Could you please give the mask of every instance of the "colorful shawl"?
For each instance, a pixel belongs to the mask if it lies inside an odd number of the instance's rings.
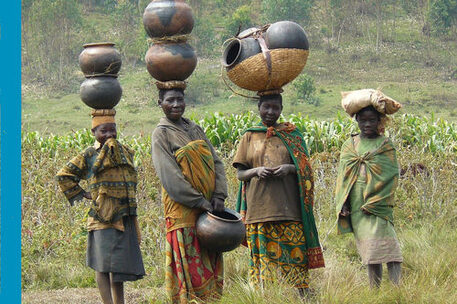
[[[285,122],[285,130],[278,130],[273,127],[267,127],[262,124],[257,125],[250,128],[245,131],[258,132],[266,132],[266,138],[273,136],[278,136],[286,147],[290,154],[296,168],[298,180],[301,206],[301,214],[306,241],[308,268],[317,268],[325,266],[322,250],[319,241],[318,234],[313,213],[314,195],[314,186],[312,169],[308,158],[309,156],[306,144],[302,135],[296,128],[295,125]],[[246,199],[246,183],[241,181],[238,195],[237,204],[237,211],[245,216],[247,208]]]
[[[207,143],[203,140],[195,140],[182,147],[175,152],[176,160],[181,169],[184,176],[187,181],[208,200],[210,200],[215,188],[215,169],[213,157]],[[178,202],[174,202],[162,186],[162,199],[164,206],[165,216],[167,223],[167,232],[180,228],[191,227],[195,226],[196,221],[202,210],[198,208],[190,208]]]
[[[364,198],[364,203],[361,209],[372,214],[393,222],[392,202],[394,192],[398,183],[399,169],[395,149],[391,141],[387,137],[384,141],[376,150],[365,152],[362,156],[357,153],[356,146],[359,137],[352,137],[342,145],[336,188],[335,200],[336,212],[338,219],[338,233],[352,232],[350,221],[350,217],[344,217],[340,216],[340,212],[349,195],[351,190],[357,179],[361,169],[362,164],[365,164],[366,170],[366,187],[363,194]]]

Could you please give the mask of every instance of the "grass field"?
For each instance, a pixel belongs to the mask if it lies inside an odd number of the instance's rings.
[[[315,175],[316,189],[315,216],[326,261],[327,268],[311,271],[311,286],[316,293],[309,303],[456,303],[455,290],[457,260],[453,257],[457,249],[457,190],[454,183],[457,178],[457,155],[453,152],[423,152],[420,145],[402,147],[401,138],[396,135],[393,139],[398,148],[399,161],[406,172],[400,181],[395,200],[396,229],[404,256],[402,285],[396,289],[386,279],[379,290],[369,290],[366,272],[357,253],[353,236],[336,236],[334,225],[333,191],[338,159],[338,150],[313,154],[312,161]],[[23,140],[22,161],[22,183],[23,193],[22,216],[22,275],[23,303],[42,303],[38,300],[48,299],[48,303],[97,303],[93,271],[84,265],[86,236],[85,221],[88,202],[80,203],[71,209],[52,178],[59,168],[80,149],[70,143],[50,148],[31,139]],[[134,303],[162,303],[166,300],[163,285],[164,273],[163,266],[164,258],[163,254],[165,234],[163,215],[159,195],[160,185],[152,167],[148,150],[140,150],[138,157],[140,183],[138,187],[139,219],[143,237],[142,249],[147,275],[143,280],[126,284],[128,298]],[[297,303],[299,298],[295,291],[281,282],[263,291],[249,286],[247,279],[249,252],[244,248],[239,248],[225,255],[225,293],[220,303]],[[234,208],[237,186],[234,169],[230,166],[233,147],[228,146],[219,148],[225,164],[229,185],[228,207]],[[408,167],[416,163],[426,164],[426,171],[417,173]],[[133,139],[127,136],[123,140],[128,142]],[[402,130],[394,125],[394,129]],[[58,141],[58,137],[50,140]]]

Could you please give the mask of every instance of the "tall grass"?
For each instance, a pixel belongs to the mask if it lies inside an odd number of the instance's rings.
[[[329,122],[315,122],[299,115],[283,118],[294,122],[304,133],[311,148],[316,187],[315,216],[326,261],[326,268],[311,271],[311,286],[315,291],[309,303],[456,303],[455,290],[457,261],[454,256],[457,251],[457,190],[454,183],[457,179],[456,126],[445,122],[409,116],[400,117],[392,123],[389,133],[398,149],[399,160],[404,171],[396,195],[395,222],[404,257],[402,285],[396,289],[386,279],[379,290],[369,290],[366,272],[357,253],[353,237],[335,235],[333,195],[340,144],[357,129],[351,120],[341,117]],[[78,203],[71,209],[52,178],[68,160],[93,142],[90,131],[84,130],[63,136],[41,136],[37,133],[22,133],[22,284],[24,295],[34,291],[70,288],[95,287],[94,272],[85,266],[86,221],[87,201]],[[150,162],[150,137],[121,137],[121,140],[137,150],[139,218],[143,236],[142,249],[147,275],[143,280],[127,284],[128,288],[141,289],[142,300],[135,303],[164,303],[165,293],[163,288],[165,227],[159,194],[160,183]],[[297,303],[301,300],[296,292],[282,281],[263,290],[249,285],[247,281],[249,254],[244,247],[225,254],[225,291],[221,303]],[[229,190],[228,207],[234,208],[238,183],[231,162],[236,141],[244,128],[257,122],[257,117],[252,114],[226,117],[218,114],[199,122],[221,152],[227,173]],[[416,172],[414,165],[419,163],[425,166],[424,170]],[[238,128],[231,128],[231,124],[236,124]],[[219,132],[210,132],[218,128]]]

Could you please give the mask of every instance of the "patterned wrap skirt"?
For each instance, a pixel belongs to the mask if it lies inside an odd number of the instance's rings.
[[[264,281],[273,281],[276,277],[284,278],[288,283],[297,288],[308,288],[308,266],[306,258],[306,251],[305,238],[303,224],[297,221],[281,221],[279,222],[269,222],[249,224],[246,225],[247,233],[247,241],[251,256],[249,275],[252,283],[262,285]]]
[[[196,299],[198,303],[205,302],[210,302],[221,297],[223,286],[223,262],[222,253],[208,252],[205,248],[201,248],[196,235],[196,231],[195,226],[173,230],[167,233],[166,250],[166,271],[165,282],[167,294],[172,303],[177,303],[184,304]]]

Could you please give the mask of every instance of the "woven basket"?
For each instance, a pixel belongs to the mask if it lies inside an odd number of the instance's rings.
[[[283,49],[274,49],[270,51],[272,66],[271,75],[269,75],[267,64],[265,59],[262,53],[250,57],[241,62],[227,72],[227,75],[232,82],[241,88],[253,91],[262,91],[280,88],[294,79],[300,74],[306,64],[309,52],[308,50],[298,49]]]

